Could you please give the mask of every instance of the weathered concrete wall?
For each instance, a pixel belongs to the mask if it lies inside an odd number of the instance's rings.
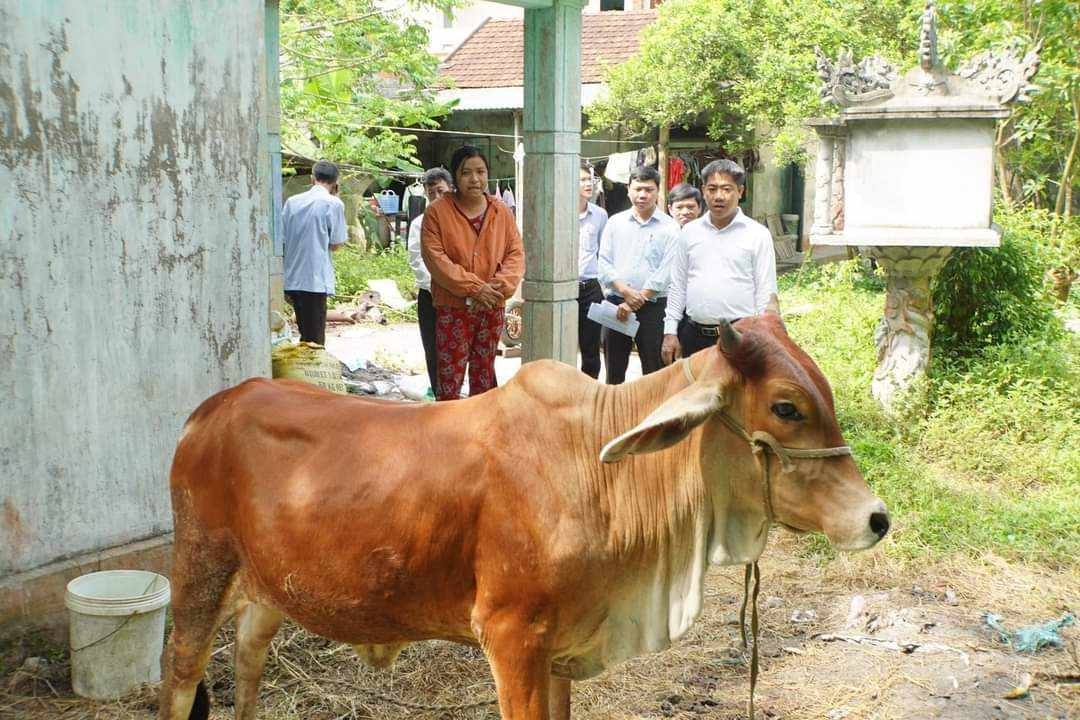
[[[177,435],[187,415],[208,395],[251,375],[268,374],[269,160],[265,141],[266,67],[263,0],[153,0],[94,4],[83,0],[0,0],[0,414],[0,577],[80,553],[163,533],[171,526],[166,474]]]

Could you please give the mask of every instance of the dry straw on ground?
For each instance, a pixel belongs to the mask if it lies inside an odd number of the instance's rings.
[[[1032,657],[1013,655],[981,622],[982,611],[999,612],[1012,627],[1080,610],[1080,588],[1070,574],[1026,568],[989,556],[979,560],[954,560],[932,567],[902,566],[878,553],[840,557],[826,564],[800,556],[798,540],[784,539],[762,558],[762,669],[758,694],[759,718],[899,719],[1001,717],[1080,718],[1080,686],[1068,681],[1080,668],[1066,650],[1049,650]],[[389,720],[491,720],[498,717],[493,680],[480,650],[438,641],[410,645],[392,668],[378,672],[362,666],[349,649],[287,624],[273,641],[263,683],[260,719],[344,720],[350,718]],[[710,571],[704,614],[688,635],[666,652],[635,659],[592,681],[574,684],[574,720],[726,719],[744,717],[749,675],[740,647],[737,621],[742,582],[742,568],[721,568]],[[24,678],[15,689],[0,692],[0,717],[33,720],[151,720],[156,706],[155,687],[146,687],[117,702],[97,703],[72,697],[64,665],[55,664],[36,679]],[[221,631],[207,677],[214,703],[213,719],[232,718],[232,628]],[[900,652],[877,645],[822,641],[821,633],[843,633],[926,645],[931,652]],[[1017,700],[1002,699],[1026,672],[1037,680],[1028,698]],[[862,596],[866,608],[850,625],[852,597]],[[480,703],[479,707],[451,709],[446,707]]]

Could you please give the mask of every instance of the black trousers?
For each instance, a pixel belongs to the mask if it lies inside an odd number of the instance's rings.
[[[614,385],[623,383],[632,347],[636,343],[643,376],[661,369],[661,351],[663,335],[663,324],[666,307],[666,298],[659,298],[654,302],[647,302],[635,313],[640,326],[633,339],[619,332],[607,328],[603,328],[604,355],[606,383]],[[617,305],[623,303],[623,298],[612,294],[607,300]]]
[[[321,345],[325,345],[325,334],[327,294],[302,291],[289,291],[285,293],[291,298],[302,342],[312,342]]]
[[[437,394],[437,356],[435,340],[436,314],[432,296],[429,290],[419,289],[417,299],[418,323],[425,356],[425,361],[431,387],[433,394]]]
[[[682,357],[687,357],[701,350],[715,345],[718,341],[718,335],[704,332],[701,326],[694,323],[684,317],[678,324],[678,336]],[[733,319],[732,323],[738,321]]]
[[[578,298],[579,310],[578,337],[581,356],[581,371],[593,378],[598,378],[601,365],[600,356],[600,345],[602,326],[586,317],[590,306],[594,303],[601,303],[604,299],[603,292],[598,279],[591,279],[579,283],[579,294]]]

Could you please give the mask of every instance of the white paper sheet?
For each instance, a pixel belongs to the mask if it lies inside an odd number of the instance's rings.
[[[640,324],[635,315],[632,311],[625,322],[617,319],[617,306],[607,301],[591,304],[586,317],[601,325],[631,337],[635,337]]]

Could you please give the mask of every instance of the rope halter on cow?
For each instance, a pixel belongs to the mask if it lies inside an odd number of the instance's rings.
[[[814,459],[853,455],[851,446],[813,449],[792,448],[784,446],[770,433],[763,431],[748,432],[742,424],[728,413],[725,407],[717,416],[730,430],[749,444],[761,470],[766,520],[766,529],[776,519],[773,507],[771,482],[767,452],[771,450],[779,458],[783,472],[789,472],[794,468],[793,459]],[[760,573],[757,561],[745,565],[744,582],[744,594],[740,612],[740,629],[743,648],[747,649],[746,618],[747,599],[751,599],[751,636],[753,641],[750,674],[750,695],[748,707],[748,717],[752,720],[755,713],[754,700],[759,664],[758,642],[759,626],[757,604],[760,582]],[[685,377],[691,385],[696,381],[691,368],[690,358],[683,358],[682,365]]]

